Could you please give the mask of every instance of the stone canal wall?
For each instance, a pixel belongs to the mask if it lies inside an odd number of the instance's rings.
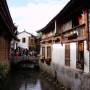
[[[58,80],[58,82],[62,83],[66,88],[70,88],[70,90],[90,90],[90,74],[88,73],[84,73],[81,71],[73,69],[70,68],[65,66],[64,68],[64,66],[60,66],[60,65],[54,63],[53,65],[53,62],[50,66],[45,63],[43,63],[39,61],[40,68],[47,73],[53,77]]]

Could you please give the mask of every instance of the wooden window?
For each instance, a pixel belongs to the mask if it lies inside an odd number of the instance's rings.
[[[26,41],[26,39],[24,38],[22,38],[22,43],[25,43]]]
[[[78,37],[83,37],[84,36],[84,32],[85,28],[83,26],[82,28],[78,28]]]
[[[60,24],[58,24],[56,30],[56,34],[60,34],[63,28],[64,27]]]
[[[42,58],[45,58],[45,47],[42,47]]]
[[[70,66],[70,44],[68,43],[69,44],[65,44],[65,65]]]
[[[68,21],[68,22],[63,24],[63,31],[66,31],[72,28],[72,21]]]
[[[51,47],[49,45],[47,48],[47,58],[51,58]]]

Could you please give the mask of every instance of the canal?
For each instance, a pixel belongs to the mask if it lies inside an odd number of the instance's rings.
[[[39,70],[34,70],[30,69],[32,70],[28,69],[30,70],[21,70],[13,72],[12,72],[8,75],[8,79],[5,81],[5,85],[2,86],[2,90],[67,90],[62,86],[57,86],[56,82],[52,81],[54,80],[50,78],[46,75],[44,74],[46,73],[44,73]]]

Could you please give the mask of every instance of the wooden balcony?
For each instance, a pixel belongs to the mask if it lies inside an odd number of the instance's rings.
[[[82,25],[77,26],[73,28],[62,33],[62,34],[64,41],[62,42],[69,42],[73,41],[74,42],[82,40],[85,40],[86,38],[85,34],[86,36],[85,25],[86,24],[82,24]]]

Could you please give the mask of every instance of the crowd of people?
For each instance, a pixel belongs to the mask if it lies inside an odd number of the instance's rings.
[[[32,50],[33,51],[26,49],[24,49],[19,47],[15,49],[11,49],[10,54],[10,56],[37,56],[37,55],[36,51]]]

